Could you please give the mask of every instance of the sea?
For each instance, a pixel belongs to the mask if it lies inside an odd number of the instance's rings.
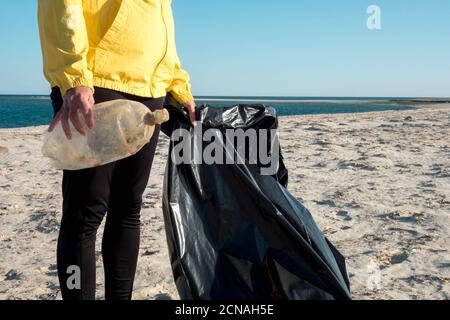
[[[331,97],[230,97],[223,96],[221,97],[203,96],[195,98],[197,105],[206,104],[217,107],[230,106],[238,104],[263,104],[275,108],[279,116],[315,114],[356,113],[360,112],[415,109],[416,106],[407,105],[403,102],[411,100],[410,98],[379,98]],[[51,102],[48,95],[0,95],[0,128],[11,128],[44,125],[48,124],[51,120],[53,113]]]

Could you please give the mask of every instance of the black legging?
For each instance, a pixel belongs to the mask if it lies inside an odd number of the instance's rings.
[[[63,194],[63,211],[57,249],[57,260],[59,280],[63,299],[86,300],[95,300],[96,278],[96,259],[95,250],[96,234],[104,216],[107,214],[102,244],[102,254],[105,273],[105,298],[109,300],[131,300],[134,279],[138,257],[140,233],[140,213],[143,193],[147,185],[160,130],[158,126],[149,143],[136,154],[125,159],[98,167],[81,170],[63,172],[62,190]],[[138,100],[152,110],[163,108],[164,98],[144,98],[96,87],[94,97],[96,103],[118,99]],[[62,106],[62,98],[59,88],[53,88],[51,96],[55,116]],[[77,273],[73,266],[78,267],[81,272],[81,288],[77,289],[73,276]]]

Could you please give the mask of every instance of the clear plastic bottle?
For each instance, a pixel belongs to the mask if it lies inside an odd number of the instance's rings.
[[[96,104],[93,109],[95,124],[94,128],[85,130],[86,136],[80,135],[69,121],[73,139],[67,140],[60,122],[51,133],[45,132],[42,152],[44,156],[50,158],[52,164],[56,169],[76,170],[99,166],[105,164],[125,158],[138,152],[145,144],[149,142],[154,132],[155,126],[169,120],[169,115],[166,109],[157,110],[153,113],[142,103],[126,100],[114,100]]]

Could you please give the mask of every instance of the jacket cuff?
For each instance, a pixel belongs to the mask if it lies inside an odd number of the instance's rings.
[[[179,92],[175,90],[170,92],[179,103],[184,104],[185,104],[195,100],[194,99],[193,95],[189,92]]]
[[[73,88],[81,86],[90,87],[94,94],[94,89],[93,80],[88,78],[82,77],[78,77],[80,78],[76,78],[71,81],[59,86],[61,91],[62,96],[64,97],[67,92],[68,91]]]

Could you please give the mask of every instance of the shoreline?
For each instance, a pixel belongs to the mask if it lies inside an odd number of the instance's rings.
[[[343,100],[335,99],[269,99],[265,99],[235,98],[237,99],[229,98],[199,98],[195,101],[201,101],[212,102],[216,101],[221,102],[246,102],[289,103],[299,103],[303,102],[310,103],[322,103],[326,102],[331,103],[354,103],[358,102],[363,103],[396,104],[414,105],[419,104],[433,104],[450,103],[450,99],[444,98],[436,98],[436,100],[426,98],[424,99],[413,99],[405,98],[404,100],[400,98],[388,98],[384,99],[380,98],[366,99],[368,98],[354,99],[341,99]]]
[[[443,103],[441,104],[434,104],[422,106],[416,106],[410,109],[394,110],[371,111],[363,112],[336,113],[312,114],[298,115],[294,115],[280,116],[280,118],[326,118],[335,117],[339,118],[346,117],[368,116],[379,115],[388,115],[392,113],[394,114],[401,113],[405,113],[418,111],[425,110],[450,110],[450,103]]]
[[[343,117],[348,116],[353,117],[357,115],[363,115],[382,114],[394,112],[395,113],[402,112],[406,112],[418,110],[429,109],[433,110],[444,109],[450,109],[450,103],[439,103],[437,104],[432,104],[420,106],[413,106],[415,107],[410,109],[394,110],[371,111],[353,112],[331,113],[310,114],[296,115],[285,115],[277,116],[280,118],[278,119],[308,117],[306,118],[315,117],[328,117],[337,116],[337,117],[341,116]],[[9,128],[0,128],[0,133],[5,131],[12,130],[19,130],[36,129],[41,128],[44,130],[49,125],[40,125],[36,126],[17,127]]]

